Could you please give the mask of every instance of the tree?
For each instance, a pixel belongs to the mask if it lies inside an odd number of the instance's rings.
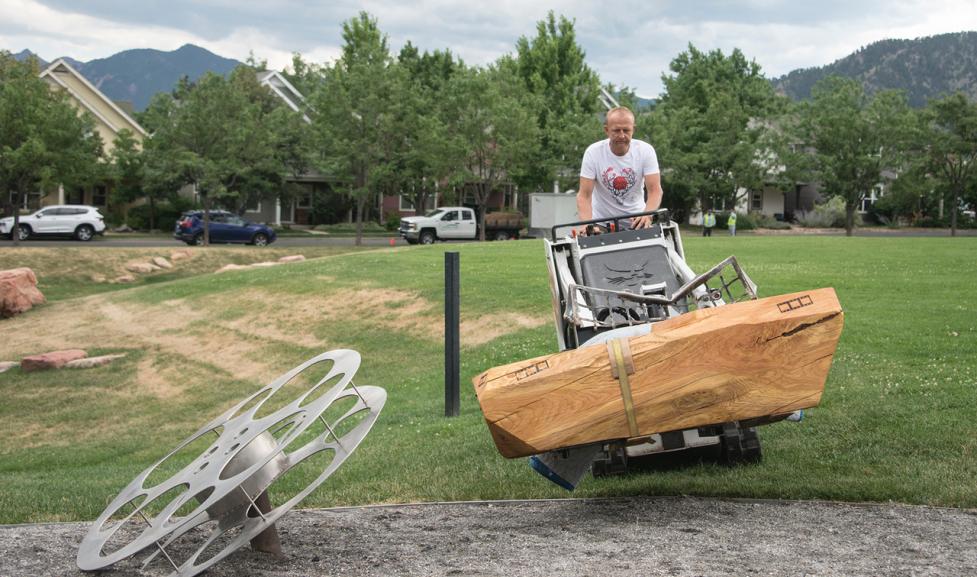
[[[903,157],[904,147],[912,126],[912,116],[903,94],[895,91],[882,91],[871,97],[867,96],[861,84],[854,80],[830,76],[816,85],[813,92],[813,99],[802,107],[802,130],[806,143],[814,148],[818,171],[825,191],[830,196],[838,196],[844,200],[846,212],[846,235],[853,235],[855,213],[862,201],[881,180],[883,168],[897,168]]]
[[[122,129],[114,140],[111,155],[111,170],[112,178],[115,182],[112,193],[113,203],[120,203],[123,207],[123,221],[128,223],[128,207],[130,203],[143,196],[143,185],[145,178],[145,159],[139,143],[129,129]]]
[[[395,133],[399,141],[399,153],[396,160],[398,181],[395,188],[409,195],[412,204],[417,211],[423,211],[429,198],[446,188],[448,181],[461,160],[457,147],[451,147],[443,95],[452,77],[464,69],[464,64],[448,51],[420,52],[409,41],[400,52],[398,62],[406,77],[399,95],[400,104],[397,108]]]
[[[280,102],[257,82],[255,70],[249,67],[237,67],[229,79],[213,74],[204,75],[194,84],[183,81],[171,95],[163,95],[153,100],[144,118],[154,135],[147,147],[147,170],[158,189],[175,179],[179,184],[192,184],[202,200],[205,211],[204,243],[209,244],[209,212],[215,199],[228,203],[240,213],[251,199],[272,197],[282,193],[286,174],[305,166],[302,149],[304,138],[291,132],[305,129]]]
[[[28,194],[43,187],[58,184],[72,185],[87,182],[97,170],[103,142],[95,129],[94,121],[88,113],[82,114],[69,102],[67,92],[60,90],[53,90],[47,82],[39,78],[36,62],[18,63],[8,52],[0,52],[0,193],[14,208],[13,244],[18,244],[19,208],[25,205]]]
[[[958,212],[961,203],[965,198],[968,181],[972,181],[977,171],[974,166],[977,162],[977,104],[968,101],[965,95],[958,93],[929,103],[926,113],[926,138],[928,166],[932,174],[944,183],[949,193],[951,209],[951,236],[956,236]]]
[[[505,58],[487,69],[473,68],[453,76],[449,88],[448,104],[450,132],[453,136],[453,146],[463,154],[463,163],[457,177],[458,181],[473,187],[479,210],[480,239],[485,240],[485,213],[490,194],[504,184],[518,179],[530,169],[539,134],[529,97],[519,88],[512,61]]]
[[[403,71],[393,63],[389,53],[386,37],[378,28],[376,20],[364,11],[343,24],[343,52],[335,64],[324,69],[324,78],[313,96],[315,112],[313,123],[317,149],[321,152],[322,168],[337,175],[349,184],[348,190],[356,205],[356,244],[361,245],[365,209],[375,197],[379,184],[390,179],[395,166],[393,155],[396,150],[396,108],[402,104],[397,96],[402,89]]]
[[[240,171],[247,168],[241,160],[253,127],[249,121],[252,114],[244,94],[235,90],[223,77],[210,73],[200,78],[195,84],[183,83],[177,87],[173,99],[177,102],[153,101],[168,115],[165,122],[153,133],[153,147],[157,153],[152,159],[178,174],[182,183],[191,185],[202,200],[204,211],[204,245],[209,244],[209,212],[212,206],[212,199],[229,193],[228,184],[233,186]]]
[[[652,125],[639,128],[639,136],[648,135],[658,151],[663,169],[668,172],[669,194],[676,188],[692,196],[677,199],[688,207],[697,200],[702,208],[722,202],[732,209],[737,203],[743,190],[755,189],[763,185],[768,168],[763,161],[763,155],[767,153],[758,142],[769,127],[763,120],[781,106],[768,80],[763,77],[760,66],[754,61],[748,60],[738,48],[726,56],[719,49],[705,53],[690,44],[687,51],[679,54],[670,64],[670,75],[662,75],[665,91],[654,109]]]
[[[597,74],[586,65],[584,51],[576,41],[574,22],[561,15],[558,20],[551,10],[546,19],[538,22],[535,38],[520,37],[517,43],[516,68],[518,76],[527,91],[535,95],[536,121],[539,127],[539,145],[532,164],[525,176],[526,183],[539,189],[547,188],[554,180],[560,180],[564,186],[576,183],[580,161],[587,146],[600,136],[600,82]]]

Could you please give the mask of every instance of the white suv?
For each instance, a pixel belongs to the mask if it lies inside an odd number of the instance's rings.
[[[99,213],[97,208],[81,205],[55,205],[46,207],[30,215],[19,217],[19,227],[17,232],[19,240],[25,240],[33,236],[52,235],[69,235],[80,241],[89,241],[97,234],[104,234],[105,226],[103,216]],[[0,218],[0,235],[7,236],[11,234],[14,224],[14,217]]]

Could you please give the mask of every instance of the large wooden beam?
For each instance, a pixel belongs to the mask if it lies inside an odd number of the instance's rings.
[[[654,324],[650,334],[601,345],[582,347],[490,369],[473,379],[479,403],[501,455],[512,458],[595,442],[631,438],[663,432],[788,413],[818,404],[843,325],[843,313],[833,288],[824,288],[700,310]],[[614,376],[621,364],[625,380]]]

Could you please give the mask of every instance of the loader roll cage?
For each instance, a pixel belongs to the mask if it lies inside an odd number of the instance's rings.
[[[669,296],[664,294],[642,294],[585,286],[571,282],[567,284],[568,293],[582,295],[582,299],[568,299],[564,316],[566,320],[578,326],[589,322],[597,329],[609,329],[662,320],[669,318],[668,309],[686,312],[701,308],[709,308],[740,301],[757,299],[757,287],[742,269],[734,256],[730,256],[702,274],[695,277]],[[708,283],[718,277],[718,284],[710,287]],[[724,273],[729,268],[733,274],[727,279]],[[623,307],[621,303],[634,303],[629,307]],[[734,294],[733,289],[737,286],[741,287]]]
[[[624,230],[630,227],[621,228],[621,221],[627,221],[635,217],[648,216],[652,216],[652,225],[656,224],[667,223],[670,221],[670,214],[668,209],[658,209],[656,210],[630,214],[613,216],[608,218],[603,218],[557,224],[551,227],[551,238],[554,243],[557,239],[557,230],[561,228],[581,226],[584,225],[597,225],[610,230],[611,232]],[[606,226],[608,222],[612,226]]]
[[[757,287],[732,255],[701,274],[697,274],[687,265],[678,224],[672,221],[668,209],[560,224],[552,228],[553,242],[547,240],[547,256],[558,339],[561,350],[579,347],[600,333],[620,328],[653,323],[701,308],[709,308],[757,298]],[[651,226],[640,230],[617,226],[639,216],[651,216]],[[577,228],[584,225],[601,225],[606,232],[589,235],[575,235]],[[556,238],[558,228],[564,230],[572,226],[570,234],[563,238]]]

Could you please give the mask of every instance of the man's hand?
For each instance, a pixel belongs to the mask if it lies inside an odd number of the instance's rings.
[[[607,230],[607,227],[599,224],[595,224],[590,224],[584,225],[575,230],[579,236],[593,236],[601,234]]]
[[[652,220],[651,215],[643,215],[645,216],[635,217],[631,219],[631,229],[637,229],[648,228],[652,225]]]

